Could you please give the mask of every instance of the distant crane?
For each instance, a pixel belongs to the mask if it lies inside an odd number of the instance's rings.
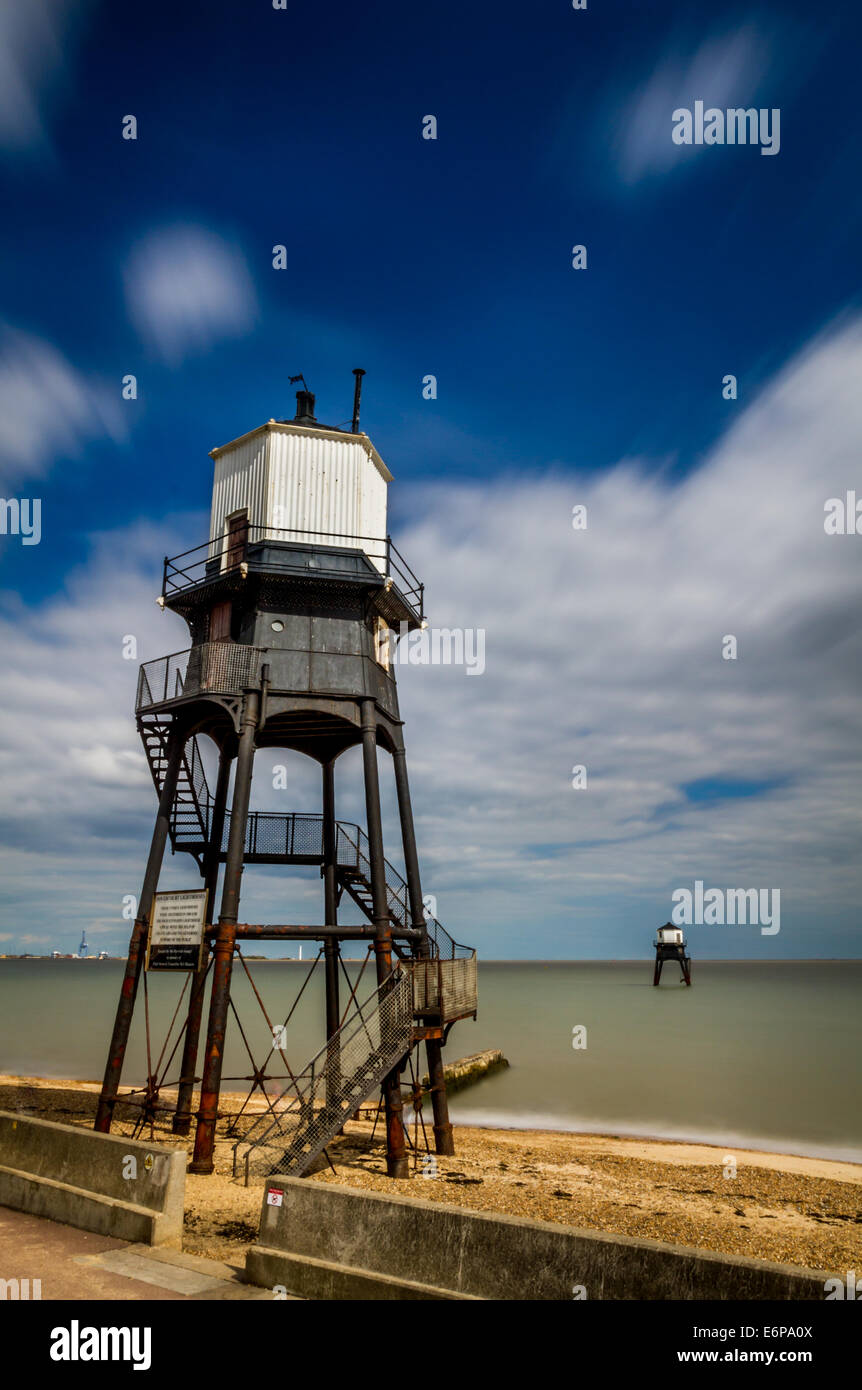
[[[79,958],[87,958],[89,949],[86,940],[86,934],[84,930],[82,933],[82,937],[78,952]]]

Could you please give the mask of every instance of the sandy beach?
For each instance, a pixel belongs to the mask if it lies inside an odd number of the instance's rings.
[[[707,1145],[544,1131],[456,1128],[456,1157],[428,1159],[424,1151],[415,1153],[412,1180],[395,1185],[386,1177],[381,1128],[361,1120],[350,1124],[329,1151],[333,1169],[324,1161],[308,1181],[336,1183],[383,1192],[395,1190],[426,1199],[612,1233],[651,1238],[697,1248],[756,1257],[838,1272],[862,1267],[862,1165],[735,1149],[736,1177],[725,1176],[727,1150]],[[256,1237],[264,1179],[254,1177],[248,1187],[231,1173],[231,1139],[224,1137],[222,1120],[216,1151],[216,1172],[207,1178],[188,1174],[184,1246],[190,1253],[235,1260]],[[0,1076],[0,1107],[71,1124],[91,1125],[99,1087],[97,1083]],[[155,1124],[155,1142],[190,1147],[191,1142],[172,1135],[167,1124]],[[114,1133],[132,1133],[129,1111],[115,1119]],[[225,1094],[223,1110],[238,1109],[243,1097]]]

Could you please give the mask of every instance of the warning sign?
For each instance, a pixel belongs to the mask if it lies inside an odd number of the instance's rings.
[[[280,1207],[283,1203],[284,1193],[282,1189],[276,1188],[268,1188],[266,1200],[268,1205]]]
[[[200,968],[203,954],[207,899],[206,890],[155,893],[150,918],[146,966],[147,970],[196,970]]]

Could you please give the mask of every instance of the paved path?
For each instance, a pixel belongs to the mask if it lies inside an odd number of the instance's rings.
[[[98,1235],[40,1217],[0,1207],[0,1280],[31,1280],[41,1280],[41,1300],[193,1300],[272,1299],[271,1292],[240,1282],[241,1268],[159,1247],[130,1244],[119,1239]],[[8,1300],[11,1293],[7,1283],[5,1295]]]

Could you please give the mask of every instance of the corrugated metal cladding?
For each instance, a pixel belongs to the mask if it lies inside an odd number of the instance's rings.
[[[215,540],[226,533],[226,518],[236,511],[247,509],[251,524],[264,524],[267,490],[267,450],[268,432],[262,431],[218,455],[215,460],[210,539]]]
[[[387,484],[359,440],[334,439],[271,429],[218,453],[215,463],[211,538],[224,534],[226,518],[233,512],[247,507],[250,525],[264,527],[272,539],[290,539],[311,544],[338,545],[363,549],[381,571],[385,572],[384,546],[368,541],[383,541],[387,533]],[[292,537],[277,535],[283,530],[299,532]]]

